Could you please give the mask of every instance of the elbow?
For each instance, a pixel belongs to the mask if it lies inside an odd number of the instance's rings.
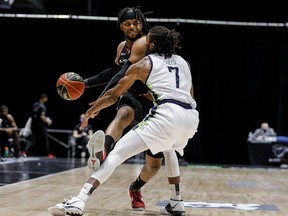
[[[106,99],[102,98],[107,102],[105,103],[109,103],[110,105],[115,103],[119,100],[118,99],[121,95],[122,94],[118,95],[120,94],[116,92],[118,91],[114,91],[111,89],[107,91],[104,96],[105,98]]]
[[[109,98],[110,103],[114,104],[115,103],[118,101],[118,97],[114,96],[111,95]]]
[[[109,95],[109,96],[105,98],[106,103],[110,104],[111,105],[117,102],[118,98],[118,97],[111,95]]]

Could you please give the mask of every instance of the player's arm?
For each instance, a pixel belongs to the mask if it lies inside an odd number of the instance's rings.
[[[10,114],[7,115],[7,116],[10,126],[11,126],[10,129],[14,131],[18,130],[18,127],[15,121],[13,116]]]
[[[124,77],[119,80],[115,87],[111,88],[111,89],[104,93],[102,97],[98,98],[88,110],[85,115],[85,116],[81,125],[81,129],[87,126],[89,118],[94,118],[99,112],[101,110],[114,104],[122,94],[130,88],[136,80],[140,80],[144,83],[145,83],[149,73],[151,66],[150,61],[148,57],[144,57],[141,61],[130,66],[126,73]]]
[[[109,68],[105,70],[104,70],[98,74],[89,78],[84,79],[85,88],[97,87],[98,86],[106,85],[111,79],[121,68],[119,65],[114,62],[113,62],[112,66]]]
[[[113,77],[105,88],[100,95],[100,97],[108,90],[115,86],[119,80],[123,77],[128,68],[133,64],[137,62],[143,58],[145,56],[146,52],[146,37],[144,36],[138,39],[134,42],[132,47],[130,56],[128,60],[122,67],[120,71]]]
[[[146,54],[146,36],[144,36],[138,39],[134,42],[131,50],[131,54],[128,60],[133,64],[141,60]]]
[[[13,132],[18,130],[18,128],[13,116],[10,114],[9,115],[8,113],[7,118],[9,125],[9,127],[5,128],[0,128],[0,131],[4,131],[9,135],[11,135]]]
[[[84,79],[85,88],[95,87],[105,85],[120,71],[121,67],[118,63],[120,53],[125,43],[124,44],[125,40],[118,45],[117,50],[116,57],[111,67],[105,70],[104,70],[98,74],[89,78]]]

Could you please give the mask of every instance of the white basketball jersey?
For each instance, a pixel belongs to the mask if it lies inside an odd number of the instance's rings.
[[[149,57],[151,62],[152,68],[148,77],[146,84],[153,94],[156,101],[160,101],[166,99],[172,99],[189,104],[191,104],[193,108],[196,108],[196,103],[194,99],[190,96],[190,91],[192,84],[192,77],[190,69],[187,62],[179,55],[174,55],[170,58],[165,59],[164,56],[160,56],[159,54],[151,54],[147,56]]]

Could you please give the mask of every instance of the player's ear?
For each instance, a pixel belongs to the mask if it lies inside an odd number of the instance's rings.
[[[121,31],[123,31],[123,27],[121,22],[119,26]]]

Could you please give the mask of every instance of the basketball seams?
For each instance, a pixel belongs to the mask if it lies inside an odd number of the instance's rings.
[[[58,94],[64,99],[67,100],[75,100],[79,98],[84,92],[85,88],[85,85],[81,76],[78,74],[74,72],[68,72],[63,74],[58,78],[56,86]]]

